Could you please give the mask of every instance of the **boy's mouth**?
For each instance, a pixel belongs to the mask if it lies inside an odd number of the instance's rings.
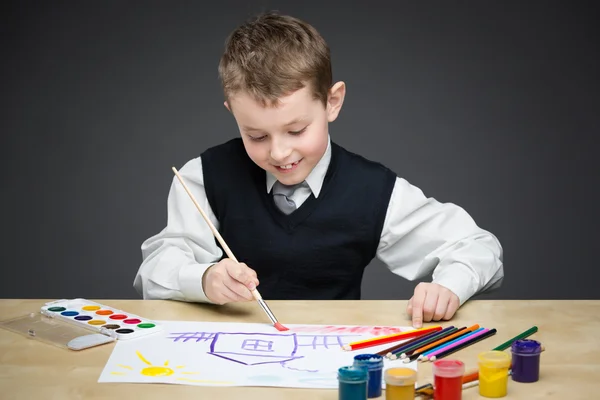
[[[275,166],[278,171],[282,173],[288,173],[292,171],[297,168],[298,164],[304,159],[301,159],[297,161],[296,162],[285,165]]]

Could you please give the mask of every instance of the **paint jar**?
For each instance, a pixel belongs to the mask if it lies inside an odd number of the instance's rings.
[[[405,368],[400,367],[396,368],[388,368],[384,373],[384,379],[386,384],[385,399],[388,400],[413,400],[415,396],[415,385],[417,376],[417,372],[410,368]]]
[[[434,361],[432,368],[434,379],[434,398],[437,400],[462,400],[462,376],[464,375],[465,367],[464,362],[457,360],[452,360],[442,359]]]
[[[508,375],[511,359],[510,355],[502,351],[487,351],[479,354],[478,358],[479,370],[479,395],[490,398],[497,398],[507,396]]]
[[[339,385],[338,396],[338,400],[367,400],[367,391],[368,371],[365,367],[345,366],[338,369],[338,379]]]
[[[383,358],[381,355],[375,354],[361,354],[354,357],[354,361],[353,365],[356,367],[363,367],[368,369],[368,388],[367,392],[368,398],[373,398],[380,397],[382,393],[382,380]]]
[[[539,381],[540,361],[540,355],[542,351],[541,343],[535,340],[525,339],[514,341],[511,347],[512,357],[512,380],[514,381],[527,383]]]

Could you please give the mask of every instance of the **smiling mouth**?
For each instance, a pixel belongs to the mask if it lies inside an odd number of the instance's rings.
[[[284,165],[276,166],[277,170],[281,172],[289,172],[295,169],[302,160],[301,158],[300,160],[296,161],[296,162]]]

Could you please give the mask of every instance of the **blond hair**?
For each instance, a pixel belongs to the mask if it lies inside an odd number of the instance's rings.
[[[303,21],[293,17],[270,12],[258,16],[235,29],[227,39],[224,53],[221,58],[218,69],[226,99],[240,92],[247,93],[264,106],[276,106],[280,98],[309,85],[314,99],[319,100],[326,104],[329,90],[332,84],[332,75],[330,53],[328,45],[315,28]]]

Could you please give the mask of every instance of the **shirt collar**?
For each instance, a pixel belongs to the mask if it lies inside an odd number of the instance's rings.
[[[330,137],[328,137],[328,144],[325,152],[323,156],[315,166],[305,180],[306,183],[309,187],[316,199],[318,197],[323,185],[324,179],[330,163],[331,157],[331,144]],[[269,193],[277,180],[275,176],[266,170],[266,185],[267,193]]]

